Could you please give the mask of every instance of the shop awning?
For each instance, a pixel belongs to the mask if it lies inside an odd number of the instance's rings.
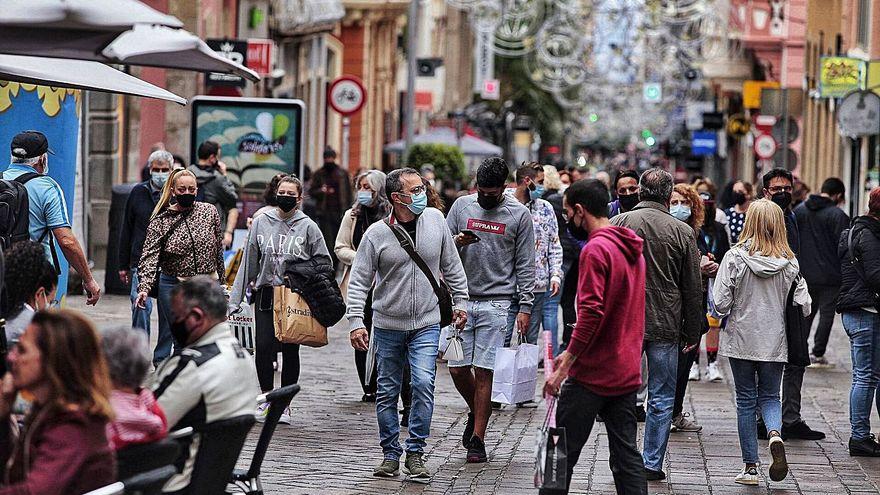
[[[471,135],[465,135],[461,137],[460,147],[464,156],[488,156],[501,155],[503,149],[493,144]],[[459,142],[454,129],[447,127],[432,127],[425,132],[414,136],[413,144],[445,144],[455,146],[459,146]],[[405,140],[400,140],[389,144],[384,147],[384,152],[402,154],[405,150]]]

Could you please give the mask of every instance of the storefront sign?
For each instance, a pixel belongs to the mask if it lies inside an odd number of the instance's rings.
[[[820,96],[826,98],[835,98],[842,97],[852,91],[860,89],[865,75],[865,62],[859,59],[844,57],[821,57],[819,73],[819,88]]]
[[[761,107],[761,91],[765,88],[779,88],[781,83],[774,81],[761,81],[749,80],[743,82],[742,97],[744,107],[750,109],[756,109]]]
[[[211,49],[221,56],[241,65],[245,65],[248,48],[248,43],[244,40],[216,39],[207,39],[206,42]],[[207,75],[207,84],[210,86],[222,86],[245,87],[245,80],[240,76],[232,74],[210,72]]]
[[[247,42],[247,67],[255,71],[261,76],[265,76],[270,74],[273,66],[274,44],[273,40],[263,39],[249,39]]]

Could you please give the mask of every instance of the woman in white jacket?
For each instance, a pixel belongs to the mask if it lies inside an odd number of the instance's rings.
[[[727,328],[721,332],[719,354],[728,357],[735,384],[739,438],[745,467],[735,479],[738,484],[757,485],[759,481],[757,466],[759,460],[756,433],[756,415],[759,411],[767,425],[772,461],[769,470],[770,480],[779,481],[786,477],[788,470],[784,446],[781,436],[781,405],[779,393],[783,370],[788,357],[785,324],[785,304],[792,285],[796,283],[794,302],[802,306],[804,317],[810,313],[810,299],[805,281],[799,275],[799,265],[787,242],[783,211],[770,200],[758,200],[749,207],[744,228],[737,244],[723,257],[714,286],[715,308],[723,315],[728,315]]]

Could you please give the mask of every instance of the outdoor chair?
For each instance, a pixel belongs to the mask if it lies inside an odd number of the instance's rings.
[[[173,465],[166,465],[137,475],[133,477],[89,492],[83,495],[159,495],[164,485],[177,471]]]
[[[254,414],[247,414],[238,417],[217,421],[196,429],[199,436],[199,449],[195,459],[191,480],[188,489],[178,495],[220,495],[225,494],[227,485],[232,478],[232,473],[247,436],[255,421]]]
[[[118,478],[122,480],[128,479],[136,475],[162,467],[174,464],[182,450],[180,444],[174,439],[166,438],[155,442],[129,446],[116,452]]]
[[[257,399],[257,404],[269,403],[270,407],[261,431],[249,468],[245,470],[234,469],[232,477],[232,481],[226,493],[243,493],[251,495],[263,495],[263,489],[259,478],[261,466],[279,420],[282,413],[289,405],[292,399],[300,390],[300,386],[295,384],[283,387],[261,395]]]

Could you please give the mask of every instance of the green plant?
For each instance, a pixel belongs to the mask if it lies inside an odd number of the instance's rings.
[[[406,165],[418,170],[424,165],[429,164],[433,166],[436,178],[446,182],[456,183],[466,179],[466,171],[463,154],[457,146],[445,144],[426,143],[424,144],[416,144],[412,146],[407,156]]]

